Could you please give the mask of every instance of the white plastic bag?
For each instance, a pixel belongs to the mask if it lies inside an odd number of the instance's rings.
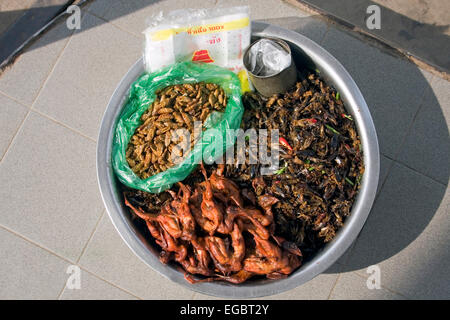
[[[291,63],[291,56],[288,51],[275,41],[268,39],[260,39],[251,46],[248,53],[249,61],[249,71],[255,75],[262,76],[270,76],[278,73],[289,67]]]
[[[224,67],[238,73],[243,69],[242,56],[244,51],[250,43],[250,32],[249,7],[244,5],[239,7],[204,9],[185,9],[173,11],[165,15],[161,12],[156,16],[150,19],[151,24],[144,32],[145,40],[144,63],[147,71],[153,72],[176,62],[185,61],[200,61]]]

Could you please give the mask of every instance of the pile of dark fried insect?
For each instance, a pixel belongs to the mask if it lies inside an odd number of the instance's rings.
[[[343,225],[344,219],[348,216],[360,186],[364,168],[361,144],[353,119],[347,112],[338,92],[325,84],[316,74],[309,74],[303,81],[299,82],[287,93],[273,96],[268,99],[254,93],[249,93],[243,96],[245,111],[241,125],[242,129],[257,128],[271,130],[275,129],[279,130],[280,169],[269,175],[262,176],[260,191],[276,196],[280,200],[274,207],[276,233],[296,243],[302,251],[305,260],[309,259],[326,243],[332,240]],[[227,165],[225,175],[233,180],[242,188],[249,188],[259,171],[260,164],[249,164],[247,155],[245,164],[239,166]]]
[[[194,192],[190,187],[180,183],[178,193],[172,190],[168,191],[172,198],[166,201],[152,212],[144,210],[144,206],[138,206],[139,200],[135,193],[125,193],[125,203],[136,215],[144,220],[151,235],[161,248],[160,259],[165,264],[172,260],[177,262],[185,269],[185,277],[190,283],[220,280],[236,283],[242,283],[254,275],[265,276],[270,279],[284,278],[301,265],[301,252],[295,245],[281,237],[274,235],[275,225],[273,221],[272,205],[278,202],[277,198],[267,194],[263,194],[257,197],[248,197],[248,193],[243,194],[236,184],[223,176],[224,165],[221,165],[208,176],[202,165],[204,181],[196,183]],[[194,279],[193,275],[203,275],[204,279]]]
[[[136,130],[131,138],[126,151],[126,158],[131,170],[142,179],[144,179],[166,170],[176,164],[176,159],[183,159],[183,150],[189,149],[181,147],[181,143],[190,143],[191,149],[196,141],[193,133],[194,121],[201,121],[202,125],[213,110],[221,112],[226,108],[227,98],[223,89],[216,84],[199,82],[191,84],[173,85],[157,91],[155,100],[141,117],[142,123]],[[178,130],[183,128],[189,130],[191,141],[183,141],[183,134],[175,139]]]

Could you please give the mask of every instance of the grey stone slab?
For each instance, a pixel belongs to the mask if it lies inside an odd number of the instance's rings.
[[[10,0],[8,1],[4,1],[0,2],[0,35],[4,33],[14,22],[24,14],[25,10],[29,8],[35,0],[24,0],[20,1],[16,0]]]
[[[252,20],[263,19],[269,19],[287,17],[305,17],[310,15],[310,14],[284,1],[278,0],[217,0],[217,6],[228,7],[235,6],[248,5],[250,8],[250,17]]]
[[[2,158],[19,127],[25,117],[28,110],[27,108],[13,100],[1,94],[0,95],[0,155],[0,159]]]
[[[338,274],[333,274],[322,274],[318,276],[306,283],[296,288],[280,294],[272,296],[265,297],[262,299],[277,300],[324,300],[328,299],[330,292],[336,281]]]
[[[402,165],[395,163],[375,204],[363,230],[347,263],[344,267],[344,271],[356,271],[366,277],[367,266],[378,265],[381,271],[381,285],[386,288],[410,298],[446,299],[450,298],[450,277],[448,273],[450,266],[450,254],[448,247],[450,240],[449,230],[450,224],[448,217],[450,206],[450,190],[433,180]]]
[[[407,136],[399,155],[398,160],[410,167],[446,185],[448,184],[450,172],[450,139],[449,135],[450,117],[450,82],[437,77],[435,77],[432,82],[431,89],[429,89],[425,97],[420,110]]]
[[[14,64],[0,74],[0,91],[3,92],[27,105],[31,105],[37,96],[39,91],[47,77],[51,71],[59,55],[63,49],[73,31],[67,28],[65,23],[60,23],[53,27],[23,53],[17,59]]]
[[[390,55],[354,37],[350,34],[331,27],[325,36],[322,46],[330,52],[333,56],[339,60],[351,75],[360,89],[367,103],[376,127],[381,152],[392,158],[396,156],[407,133],[414,116],[419,108],[424,92],[429,86],[429,81],[431,74],[402,59]]]
[[[247,299],[250,300],[258,300],[262,299],[267,300],[326,300],[330,294],[331,290],[335,283],[338,276],[337,274],[323,274],[318,276],[306,283],[296,288],[280,294],[269,296],[253,299]],[[220,298],[210,296],[196,293],[193,299],[196,300],[216,300]]]
[[[137,61],[141,54],[142,43],[135,37],[87,13],[81,22],[81,29],[75,33],[35,103],[34,108],[96,140],[102,116],[112,93],[123,76],[133,64]]]
[[[450,18],[449,13],[450,15],[448,3],[444,4],[443,2],[431,0],[375,0],[375,2],[396,12],[409,18],[422,23],[430,24],[434,24],[437,26],[445,26]],[[443,30],[448,35],[450,35],[450,30]]]
[[[32,39],[35,34],[44,27],[61,12],[67,8],[73,1],[65,0],[48,0],[44,1],[36,1],[34,5],[27,9],[21,11],[22,13],[12,25],[2,34],[0,34],[0,63],[6,63],[7,61],[23,44]],[[8,12],[0,12],[0,20],[3,20],[3,16],[6,15],[8,21]]]
[[[85,8],[85,10],[100,17],[105,18],[105,16],[108,11],[111,7],[115,7],[119,5],[121,1],[119,0],[95,0],[90,3],[88,7]]]
[[[389,291],[382,287],[378,289],[369,289],[366,283],[367,279],[353,272],[342,274],[333,290],[330,299],[333,300],[400,300],[405,299],[404,297]]]
[[[450,3],[446,1],[418,0],[343,0],[339,1],[319,0],[297,0],[301,3],[305,2],[316,7],[320,10],[355,26],[390,44],[441,68],[446,71],[450,71],[450,59],[448,53],[450,49],[450,32],[447,27],[450,20]],[[374,13],[367,14],[366,11],[370,5],[377,5],[380,11],[379,28],[367,28],[366,19]]]
[[[70,260],[74,261],[78,258],[103,210],[97,186],[95,164],[95,143],[54,122],[35,113],[31,112],[26,119],[0,165],[0,185],[5,186],[0,189],[0,213],[0,224],[12,230]]]
[[[124,242],[114,228],[107,215],[104,215],[98,227],[80,260],[80,265],[87,270],[143,299],[192,299],[194,292],[184,288],[159,275],[137,257]]]
[[[264,19],[258,20],[264,22],[282,27],[299,33],[320,44],[321,43],[328,28],[328,24],[321,19],[313,16],[304,16],[294,15],[292,14],[281,18]]]
[[[0,275],[0,299],[56,299],[61,291],[66,281],[67,277],[66,271],[69,264],[63,260],[57,257],[27,241],[0,227]]]
[[[62,300],[133,300],[138,299],[130,294],[114,286],[83,270],[81,270],[80,279],[80,288],[78,289],[75,288],[71,289],[66,286],[60,298]]]
[[[377,190],[377,194],[379,193],[388,175],[389,169],[390,171],[392,164],[393,166],[393,161],[385,156],[381,155],[380,156],[380,172],[378,185]]]

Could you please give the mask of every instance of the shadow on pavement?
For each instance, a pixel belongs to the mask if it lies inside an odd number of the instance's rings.
[[[66,10],[69,5],[75,1],[71,0],[36,0],[28,9],[25,4],[21,7],[16,4],[16,8],[25,8],[20,10],[0,11],[0,29],[2,30],[0,34],[0,63],[2,64],[20,48],[24,45],[38,33],[42,31],[53,19],[55,17]]]
[[[450,38],[446,32],[450,25],[441,25],[422,23],[394,11],[370,0],[344,0],[340,1],[318,0],[297,0],[314,6],[337,17],[346,24],[350,23],[397,47],[404,49],[445,71],[450,72]],[[30,30],[38,31],[36,22],[43,16],[49,15],[49,11],[56,13],[61,11],[61,6],[48,6],[32,8],[23,12],[12,11],[6,12],[0,12],[0,20],[6,20],[11,16],[18,16],[29,15],[23,18],[23,28],[29,34]],[[129,4],[123,5],[117,10],[110,10],[108,20],[113,21],[123,16],[131,14],[161,0],[147,0],[145,1],[133,1]],[[381,8],[381,30],[369,30],[366,26],[365,20],[367,16],[366,11],[367,7],[374,4]],[[17,46],[25,40],[23,34],[19,33],[11,34],[5,39],[0,39],[0,43]],[[37,48],[48,43],[43,42],[34,47]],[[0,52],[0,62],[5,54],[2,54],[3,48]],[[52,0],[70,3],[74,1]],[[88,0],[82,5],[95,1]]]
[[[33,7],[25,10],[16,10],[0,12],[0,21],[15,21],[4,33],[0,35],[0,64],[4,62],[13,52],[19,48],[37,32],[58,15],[63,14],[56,20],[61,21],[68,19],[73,12],[69,13],[66,12],[67,7],[72,4],[77,4],[81,8],[96,1],[92,0],[69,1],[63,0],[38,0]],[[161,0],[148,0],[144,1],[134,1],[129,5],[127,4],[121,7],[120,10],[112,11],[109,19],[112,21],[123,16],[131,14],[149,5],[156,3]],[[70,35],[71,33],[64,34],[60,32],[59,37],[46,38],[48,37],[37,38],[37,41],[30,47],[26,50],[33,50],[48,45],[48,44],[62,39]],[[89,30],[89,28],[82,28],[76,32],[83,32]],[[46,28],[45,33],[57,24],[55,22],[52,27]],[[103,19],[103,23],[107,23]]]
[[[380,181],[382,185],[368,219],[354,247],[341,262],[343,266],[339,268],[333,268],[326,273],[348,272],[367,268],[372,265],[378,264],[399,254],[410,246],[420,246],[424,238],[434,237],[434,241],[441,244],[422,257],[411,256],[408,265],[395,267],[405,268],[405,273],[417,271],[414,263],[427,263],[409,286],[425,285],[429,279],[439,279],[438,273],[443,275],[442,265],[450,263],[450,254],[444,226],[433,226],[434,233],[429,232],[417,243],[413,244],[429,225],[437,211],[441,206],[440,216],[438,221],[442,221],[442,208],[446,205],[443,201],[449,180],[450,172],[450,142],[448,125],[441,105],[430,84],[429,76],[411,63],[386,54],[365,44],[357,45],[358,40],[349,36],[345,39],[333,39],[337,33],[326,38],[322,46],[340,61],[352,76],[365,97],[375,123],[382,155],[387,160],[382,162]],[[436,285],[437,292],[446,292],[448,284],[444,282]],[[384,181],[383,171],[389,173]]]
[[[442,2],[442,8],[447,14],[443,16],[448,18],[444,21],[439,21],[439,16],[433,17],[436,23],[432,24],[417,21],[383,6],[375,1],[365,0],[342,0],[338,1],[320,0],[296,0],[309,4],[323,12],[327,13],[355,26],[387,42],[396,47],[399,47],[423,59],[429,63],[436,65],[445,71],[450,73],[450,57],[448,53],[450,50],[450,36],[444,32],[449,31],[450,11],[450,4]],[[365,10],[372,5],[376,5],[380,8],[381,20],[380,29],[369,30],[366,25],[366,19],[369,15]],[[427,9],[426,2],[420,4]],[[419,11],[419,6],[413,9]],[[396,4],[397,8],[402,4]]]

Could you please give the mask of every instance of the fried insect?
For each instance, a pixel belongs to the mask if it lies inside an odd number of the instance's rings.
[[[274,221],[275,233],[295,243],[309,259],[328,242],[332,240],[348,215],[355,200],[364,171],[363,155],[360,141],[353,118],[349,115],[339,94],[315,74],[309,74],[286,93],[280,94],[267,98],[252,92],[246,93],[243,97],[245,109],[241,126],[244,131],[252,128],[268,130],[268,137],[272,130],[278,130],[279,134],[280,169],[271,174],[256,178],[260,165],[250,164],[248,153],[245,163],[241,165],[227,164],[223,174],[244,189],[255,189],[258,205],[264,209],[266,215],[273,215]],[[270,203],[268,195],[278,200],[265,209],[265,202]]]
[[[204,122],[213,110],[221,112],[226,108],[226,99],[214,100],[217,94],[225,97],[225,92],[216,84],[199,82],[199,83],[170,86],[156,92],[157,96],[146,112],[141,117],[142,124],[136,130],[131,138],[126,151],[126,159],[133,172],[143,179],[150,177],[171,167],[186,156],[180,149],[174,147],[182,143],[192,148],[196,141],[193,135],[194,121]],[[190,141],[183,141],[184,137],[175,132],[180,129],[187,129],[191,136]],[[191,150],[187,147],[182,150]]]

